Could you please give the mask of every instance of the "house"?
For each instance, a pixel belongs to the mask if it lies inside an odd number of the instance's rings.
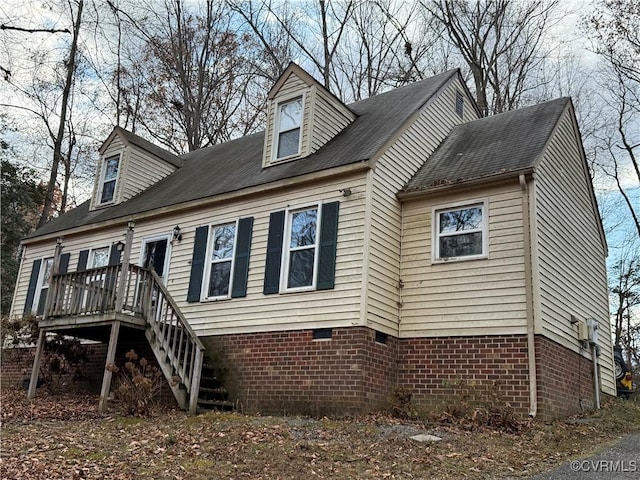
[[[115,128],[102,147],[93,196],[88,202],[46,224],[24,240],[23,257],[12,309],[13,315],[39,314],[42,332],[54,331],[106,342],[105,363],[115,360],[120,344],[136,338],[148,342],[167,378],[180,378],[172,388],[179,403],[193,412],[209,390],[201,385],[202,371],[220,371],[231,400],[247,411],[316,413],[368,411],[385,408],[397,387],[411,391],[413,404],[427,408],[453,400],[461,386],[492,386],[519,414],[552,418],[598,403],[600,394],[615,395],[605,264],[607,249],[571,100],[564,98],[483,119],[457,69],[346,106],[296,64],[291,64],[269,92],[266,131],[177,157],[121,128]],[[109,393],[110,372],[103,377],[101,407]],[[35,394],[34,377],[28,394]]]

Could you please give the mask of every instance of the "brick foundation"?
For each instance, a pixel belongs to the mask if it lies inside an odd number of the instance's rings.
[[[440,408],[444,405],[469,397],[478,401],[485,401],[492,397],[508,403],[521,415],[528,415],[529,393],[529,385],[527,351],[527,337],[523,336],[495,336],[424,338],[402,339],[399,354],[398,383],[413,391],[412,402],[425,408]]]
[[[223,381],[230,394],[230,399],[237,402],[244,411],[281,414],[294,413],[314,415],[360,413],[387,408],[390,393],[395,381],[395,360],[397,353],[397,339],[389,336],[386,344],[376,343],[374,330],[355,326],[354,328],[333,328],[331,339],[314,340],[312,330],[228,335],[203,339],[216,370],[223,372]],[[217,352],[216,358],[211,357],[211,352]]]
[[[536,351],[538,403],[538,415],[543,418],[561,418],[580,411],[584,408],[592,408],[594,404],[593,364],[591,360],[580,355],[544,337],[536,336],[535,341]]]
[[[481,401],[494,400],[509,403],[522,418],[529,414],[529,375],[527,337],[523,335],[397,339],[389,336],[386,344],[375,342],[375,331],[361,327],[334,328],[331,340],[313,340],[313,330],[229,335],[203,338],[212,364],[221,374],[221,379],[231,394],[230,399],[237,402],[244,411],[280,414],[293,413],[314,415],[360,413],[388,408],[396,387],[409,390],[412,394],[412,405],[421,410],[435,410],[464,399]],[[593,395],[593,378],[590,361],[544,337],[536,337],[538,397],[538,417],[545,420],[570,415],[591,404]]]
[[[492,398],[510,404],[521,417],[529,414],[529,381],[527,339],[525,335],[396,339],[390,336],[376,336],[376,332],[365,327],[334,328],[330,339],[313,339],[313,330],[226,335],[203,338],[209,362],[217,371],[232,400],[244,411],[279,414],[338,415],[388,409],[396,386],[412,392],[412,406],[429,411],[465,399],[487,400]],[[566,416],[593,405],[593,370],[591,360],[540,336],[535,336],[538,395],[538,417],[544,420]],[[34,349],[9,349],[2,352],[2,386],[19,386],[30,375]],[[106,355],[106,344],[88,345],[90,361],[83,370],[84,378],[80,383],[66,382],[70,388],[99,394]],[[122,329],[115,362],[122,366],[125,353],[132,348],[152,362],[156,360],[141,330]],[[164,401],[175,402],[167,384],[162,397]]]
[[[90,344],[86,345],[88,361],[81,367],[81,377],[74,380],[71,373],[64,375],[61,379],[61,383],[66,391],[77,391],[95,394],[99,394],[103,375],[106,356],[106,344]],[[1,367],[1,387],[14,387],[21,388],[29,381],[35,354],[35,347],[26,347],[24,348],[8,348],[2,350]]]

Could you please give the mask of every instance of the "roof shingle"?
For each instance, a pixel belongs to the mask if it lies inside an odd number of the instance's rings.
[[[534,167],[562,114],[571,100],[565,97],[540,104],[484,118],[459,125],[453,128],[447,137],[402,190],[406,192],[425,191],[431,189],[499,175]]]

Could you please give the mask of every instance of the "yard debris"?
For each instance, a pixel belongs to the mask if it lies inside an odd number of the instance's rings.
[[[470,430],[461,425],[412,421],[381,414],[353,418],[346,420],[256,416],[212,412],[193,417],[172,409],[157,410],[152,418],[122,417],[116,407],[101,416],[97,412],[97,397],[49,396],[40,394],[30,402],[23,390],[2,390],[2,441],[0,455],[0,478],[9,480],[27,478],[36,480],[78,479],[89,480],[145,478],[208,480],[214,471],[216,478],[293,479],[308,477],[321,479],[438,478],[444,479],[475,478],[495,479],[528,475],[550,469],[569,458],[585,454],[627,432],[640,431],[640,405],[632,402],[613,402],[595,415],[596,420],[588,424],[560,422],[549,424],[534,422],[516,434],[488,428]],[[419,442],[411,438],[431,435],[447,440]]]

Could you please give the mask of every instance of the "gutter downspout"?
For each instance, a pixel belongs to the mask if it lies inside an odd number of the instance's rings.
[[[536,377],[537,371],[535,355],[535,328],[533,303],[532,258],[530,218],[529,191],[525,175],[521,174],[519,178],[522,194],[524,254],[525,284],[527,308],[527,337],[528,359],[529,381],[529,418],[535,418],[537,414],[537,381]]]

